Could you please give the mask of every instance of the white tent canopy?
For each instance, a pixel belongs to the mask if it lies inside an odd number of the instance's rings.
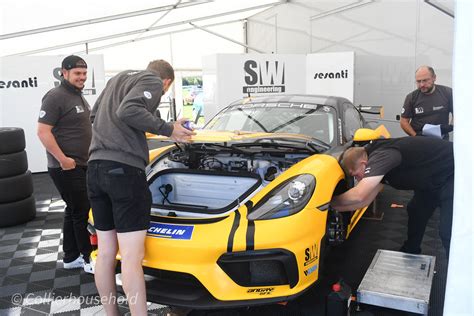
[[[387,56],[394,62],[382,63],[382,59],[369,56],[358,70],[368,70],[364,77],[359,74],[363,80],[384,83],[383,90],[377,85],[366,84],[370,91],[360,95],[362,100],[378,102],[384,97],[408,92],[412,81],[408,83],[408,88],[398,89],[394,82],[405,86],[405,80],[413,80],[412,74],[398,76],[401,63],[411,69],[423,62],[437,62],[437,69],[446,70],[440,73],[450,81],[453,72],[454,103],[456,113],[463,113],[455,119],[456,190],[453,235],[444,315],[474,315],[472,285],[474,281],[473,238],[474,217],[472,213],[473,179],[472,121],[474,120],[472,91],[473,5],[470,0],[423,0],[411,1],[389,0],[293,0],[181,0],[99,1],[85,0],[78,2],[59,0],[1,0],[0,5],[0,57],[15,55],[60,55],[93,53],[104,55],[105,72],[112,73],[125,69],[143,69],[151,59],[164,59],[170,61],[177,70],[202,70],[202,56],[217,53],[271,52],[282,53],[310,53],[322,51],[360,50],[359,56],[378,54],[381,47],[386,48],[389,40],[401,38],[400,42],[391,42],[394,50],[398,49],[414,58],[398,60],[392,50]],[[440,18],[452,17],[456,3],[454,73],[451,62],[451,46],[439,41],[442,36],[451,40],[451,29],[439,24]],[[393,7],[394,11],[388,10],[384,20],[375,8],[371,20],[367,20],[366,12],[383,3]],[[247,41],[245,19],[254,16],[249,23],[257,31],[249,41],[250,47],[244,48]],[[407,41],[404,33],[386,32],[391,27],[411,31]],[[264,11],[276,6],[286,13],[281,15]],[[403,18],[390,20],[396,9],[402,12]],[[427,16],[427,5],[437,9]],[[360,19],[348,20],[347,12]],[[286,20],[293,28],[281,28]],[[402,98],[396,97],[395,106],[400,106]],[[432,24],[428,17],[436,17],[437,24]],[[335,37],[333,28],[339,31],[340,37]],[[368,44],[375,50],[367,51]],[[412,23],[398,27],[408,21]],[[368,10],[361,13],[361,7]],[[425,43],[432,43],[435,49]]]
[[[245,18],[286,1],[268,0],[242,0],[236,1],[214,0],[163,0],[158,2],[149,0],[126,2],[105,0],[101,1],[84,0],[79,3],[70,1],[51,0],[47,1],[24,1],[6,0],[0,2],[2,18],[0,33],[1,56],[20,55],[59,55],[92,53],[104,55],[106,71],[111,72],[133,68],[137,69],[144,68],[148,61],[159,58],[169,60],[176,69],[200,69],[202,55],[216,53],[244,53],[245,30],[243,27]]]

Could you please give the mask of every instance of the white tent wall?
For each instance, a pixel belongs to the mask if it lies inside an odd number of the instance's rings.
[[[473,289],[474,279],[474,207],[473,203],[474,189],[473,183],[474,175],[473,163],[474,155],[472,142],[474,115],[473,81],[474,67],[473,61],[474,47],[474,26],[472,18],[474,14],[474,3],[469,0],[459,0],[456,5],[456,15],[453,80],[454,87],[454,108],[457,113],[463,113],[456,116],[454,129],[455,171],[455,190],[453,226],[450,259],[444,309],[444,316],[463,316],[474,315],[474,293]]]
[[[415,89],[414,73],[417,67],[424,64],[433,66],[437,74],[437,83],[451,86],[452,56],[454,21],[453,17],[423,0],[409,1],[394,0],[328,1],[291,0],[286,4],[267,10],[248,19],[248,46],[264,51],[283,54],[294,53],[309,53],[351,51],[355,51],[355,71],[354,104],[384,105],[385,115],[382,121],[394,136],[404,136],[397,119],[407,93]],[[443,1],[448,9],[453,7],[453,1]]]

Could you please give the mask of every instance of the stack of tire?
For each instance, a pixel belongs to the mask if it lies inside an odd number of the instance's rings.
[[[27,156],[25,150],[25,137],[23,129],[11,127],[0,127],[0,227],[6,227],[24,223],[33,219],[36,215],[36,209],[35,200],[33,196],[33,184],[31,172],[28,169]]]

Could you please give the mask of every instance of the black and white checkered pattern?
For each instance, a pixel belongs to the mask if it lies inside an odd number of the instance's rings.
[[[63,270],[62,235],[62,223],[65,204],[57,195],[47,175],[35,175],[36,193],[37,217],[32,221],[22,225],[0,229],[0,315],[101,315],[105,314],[98,295],[93,275],[85,273],[82,269]],[[157,304],[149,304],[150,315],[166,315],[168,308]],[[129,312],[125,298],[121,297],[119,307],[122,314]],[[42,194],[46,188],[53,189],[53,194]],[[44,182],[45,188],[38,188],[38,182]]]
[[[64,205],[47,174],[37,174],[33,176],[37,206],[37,216],[35,220],[22,225],[0,229],[0,316],[5,315],[105,315],[99,299],[93,276],[80,269],[67,270],[63,269],[62,256],[62,222]],[[378,200],[378,207],[386,213],[382,221],[362,221],[345,243],[331,250],[325,260],[318,284],[285,306],[275,305],[219,311],[192,311],[189,315],[225,316],[232,315],[325,315],[324,301],[332,283],[342,278],[351,286],[354,294],[358,286],[378,249],[398,250],[406,236],[406,209],[390,209],[391,203],[406,205],[411,196],[410,192],[397,191],[387,187]],[[429,315],[434,316],[442,315],[447,266],[444,251],[438,236],[438,212],[436,212],[427,228],[422,246],[423,253],[436,256],[436,272],[431,295]],[[363,310],[369,311],[374,315],[412,315],[414,314],[370,306],[362,306]],[[149,304],[149,315],[166,315],[170,308],[157,304]],[[129,310],[127,304],[119,304],[121,314],[128,314]]]

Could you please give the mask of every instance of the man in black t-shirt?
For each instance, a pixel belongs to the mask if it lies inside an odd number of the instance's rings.
[[[422,66],[417,69],[415,76],[417,89],[407,95],[401,112],[400,127],[410,136],[423,135],[423,128],[425,124],[438,125],[443,138],[449,140],[449,134],[453,129],[453,125],[450,125],[450,113],[453,114],[453,100],[452,89],[449,87],[435,84],[436,79],[436,75],[433,68],[428,66]]]
[[[382,188],[382,182],[400,190],[414,190],[414,196],[407,205],[408,217],[408,237],[400,251],[418,254],[422,252],[420,247],[427,223],[437,206],[441,209],[439,234],[448,256],[451,234],[453,199],[454,165],[453,143],[438,139],[425,137],[403,137],[405,138],[383,139],[373,141],[364,147],[351,147],[344,152],[341,161],[341,165],[347,175],[355,177],[358,181],[357,185],[348,191],[332,199],[331,206],[338,211],[351,211],[370,204]]]
[[[86,174],[89,146],[91,141],[92,129],[90,118],[90,108],[82,93],[87,76],[87,64],[80,56],[70,55],[62,61],[62,77],[61,84],[47,92],[43,98],[39,115],[37,133],[47,152],[48,164],[48,172],[66,205],[64,212],[63,231],[63,267],[67,269],[82,268],[88,273],[92,273],[92,268],[89,262],[89,257],[92,250],[87,229],[87,222],[90,206],[87,194],[86,183]]]

